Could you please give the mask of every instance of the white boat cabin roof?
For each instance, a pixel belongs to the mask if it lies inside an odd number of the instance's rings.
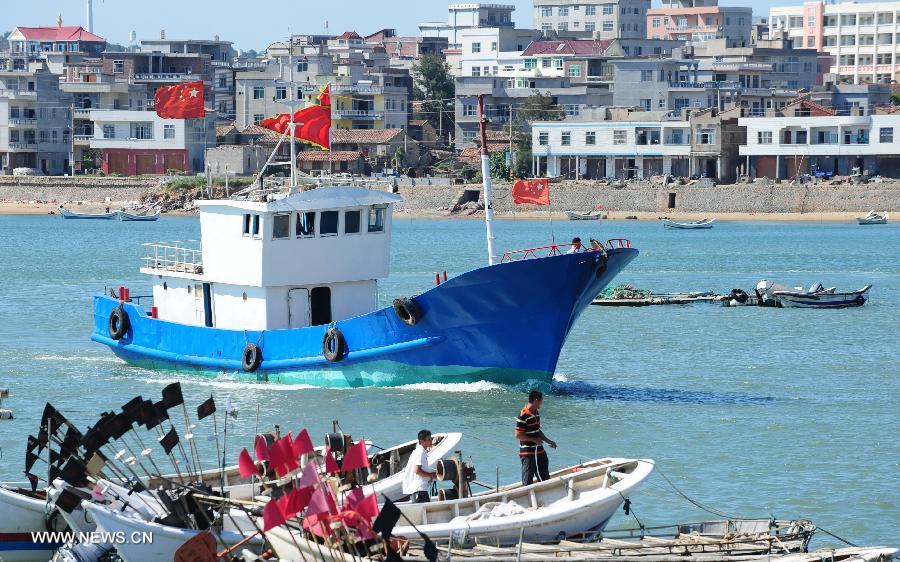
[[[324,209],[340,209],[358,207],[369,207],[397,203],[403,200],[400,195],[391,193],[363,188],[344,186],[320,187],[312,190],[295,193],[274,196],[271,200],[262,202],[236,199],[202,200],[195,202],[202,213],[216,207],[227,207],[260,213],[273,213],[299,211],[308,211]]]

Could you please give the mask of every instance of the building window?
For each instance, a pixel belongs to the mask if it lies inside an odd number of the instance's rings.
[[[243,214],[243,227],[242,234],[245,236],[249,236],[250,232],[251,220],[251,214]]]
[[[265,95],[265,90],[263,86],[254,86],[253,89],[253,99],[263,99]]]
[[[479,66],[473,66],[471,72],[471,76],[474,77],[480,77],[481,75],[481,67]]]
[[[315,237],[315,212],[304,212],[302,213],[297,213],[297,219],[295,231],[295,235],[298,237]]]
[[[496,52],[498,49],[498,44],[496,41],[492,41],[494,42],[491,42],[491,50],[492,52]]]
[[[602,30],[605,32],[612,32],[614,29],[614,22],[608,20],[604,20]]]
[[[273,239],[288,239],[290,236],[290,225],[291,213],[278,213],[273,216]]]
[[[175,126],[167,123],[164,127],[164,139],[170,140],[175,138]]]
[[[593,33],[596,29],[596,24],[593,22],[586,22],[585,25],[585,31],[588,32]]]
[[[474,104],[463,104],[463,116],[468,117],[473,117],[477,115],[477,106]]]
[[[655,28],[659,28],[660,26],[661,19],[658,17],[653,17],[652,20],[652,27]]]
[[[298,61],[296,68],[298,72],[307,72],[309,66],[308,61],[300,61],[299,63]]]
[[[541,31],[544,32],[548,32],[553,30],[553,27],[551,23],[542,23],[541,26]]]
[[[605,4],[603,5],[602,14],[605,15],[612,15],[614,12],[614,5],[612,4]]]
[[[131,123],[131,138],[141,140],[153,140],[153,127],[152,123]]]
[[[807,40],[807,48],[814,48],[815,46],[815,38],[813,37],[808,37]]]
[[[541,146],[547,146],[549,143],[549,133],[547,132],[540,132],[538,135],[538,144]]]
[[[627,140],[627,130],[613,130],[613,145],[622,145],[626,144]]]
[[[103,125],[102,129],[103,133],[103,139],[115,139],[115,129],[114,125]]]
[[[474,53],[480,53],[481,51],[481,43],[479,42],[473,42],[471,46],[471,52]]]
[[[697,144],[702,145],[710,145],[715,144],[715,130],[711,128],[702,128],[698,127],[696,136],[697,140]]]
[[[544,17],[551,17],[552,15],[552,7],[542,7],[541,10],[541,16]]]
[[[568,7],[560,7],[558,11],[558,15],[562,17],[568,16],[569,15],[569,11]]]
[[[562,69],[563,67],[563,62],[562,58],[554,58],[552,60],[554,68],[558,69]]]
[[[592,5],[589,5],[585,7],[585,15],[588,16],[595,16],[596,14],[596,6]]]
[[[882,127],[879,131],[879,143],[893,143],[893,127]]]
[[[114,60],[113,63],[113,73],[116,74],[123,74],[124,72],[124,61],[122,60]]]
[[[49,141],[49,132],[45,130],[40,130],[38,138],[40,143],[48,143]]]
[[[585,133],[585,144],[588,145],[596,145],[596,132],[590,131],[589,131]]]
[[[582,73],[582,68],[579,64],[575,64],[568,67],[568,77],[580,77]]]
[[[568,23],[566,22],[559,22],[557,26],[558,31],[564,32],[568,31]]]
[[[772,140],[773,136],[771,131],[758,131],[758,144],[772,144]]]
[[[814,15],[810,15],[807,19],[807,27],[810,28],[815,28],[816,26],[816,19]]]
[[[650,111],[652,107],[652,99],[648,98],[643,98],[639,100],[639,106],[645,111]]]
[[[564,146],[571,146],[571,132],[565,131],[561,133],[561,145]]]
[[[353,210],[344,212],[344,234],[360,234],[361,216],[361,212],[358,210]]]
[[[552,62],[551,59],[547,58],[542,58],[541,63],[542,68],[550,68]]]
[[[275,99],[278,100],[285,100],[287,97],[287,88],[283,86],[277,86],[276,89]]]
[[[372,233],[375,232],[383,232],[385,227],[385,208],[381,207],[377,207],[369,210],[368,232]]]
[[[260,236],[260,214],[254,214],[252,221],[252,234],[255,238]]]
[[[320,236],[336,236],[338,233],[339,211],[322,211],[320,214]]]
[[[653,77],[654,73],[653,70],[641,70],[641,81],[644,82],[648,82],[653,81]]]
[[[535,58],[527,58],[524,62],[524,67],[526,70],[535,69],[537,66],[537,62]]]
[[[266,117],[262,114],[254,114],[253,119],[254,125],[260,125],[261,123],[265,118]]]

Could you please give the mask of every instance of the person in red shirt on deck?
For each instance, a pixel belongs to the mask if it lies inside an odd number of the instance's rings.
[[[522,466],[522,485],[531,485],[536,477],[538,481],[543,481],[549,478],[549,460],[543,446],[544,442],[555,449],[558,445],[541,431],[539,410],[543,401],[543,394],[537,390],[531,390],[529,394],[528,403],[521,411],[516,422],[515,436],[519,443],[519,454]]]

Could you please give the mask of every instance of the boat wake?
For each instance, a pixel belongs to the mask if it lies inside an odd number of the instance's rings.
[[[774,401],[773,397],[734,393],[718,393],[702,391],[645,387],[633,387],[617,385],[606,385],[584,381],[562,379],[555,377],[550,389],[553,395],[602,401],[635,402],[662,402],[669,403],[702,404],[756,405],[770,403]]]

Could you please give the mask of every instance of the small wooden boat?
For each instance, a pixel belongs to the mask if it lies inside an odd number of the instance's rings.
[[[50,530],[62,530],[66,527],[62,519],[50,517],[46,509],[47,503],[46,492],[39,490],[33,493],[28,483],[0,485],[0,558],[5,562],[43,562],[50,559],[60,544],[35,542],[32,532]]]
[[[116,219],[119,213],[117,211],[100,213],[81,213],[68,210],[61,206],[58,210],[63,219],[84,219],[107,220],[112,220]]]
[[[859,225],[867,225],[886,224],[888,220],[888,213],[878,213],[872,209],[865,217],[858,217],[857,220]]]
[[[810,291],[774,291],[773,294],[776,299],[778,307],[787,308],[837,308],[858,307],[864,305],[868,297],[868,292],[872,286],[868,285],[856,291],[840,293],[833,288]]]
[[[595,210],[585,213],[581,213],[574,211],[565,211],[566,216],[571,220],[600,220],[602,216],[603,210]]]
[[[707,229],[712,228],[713,224],[716,220],[716,218],[704,218],[696,221],[686,222],[677,222],[667,218],[662,219],[665,228],[674,229]]]
[[[142,213],[130,213],[123,210],[118,212],[118,220],[123,221],[157,221],[161,212],[159,208],[156,208],[155,213],[149,213],[149,211]]]

